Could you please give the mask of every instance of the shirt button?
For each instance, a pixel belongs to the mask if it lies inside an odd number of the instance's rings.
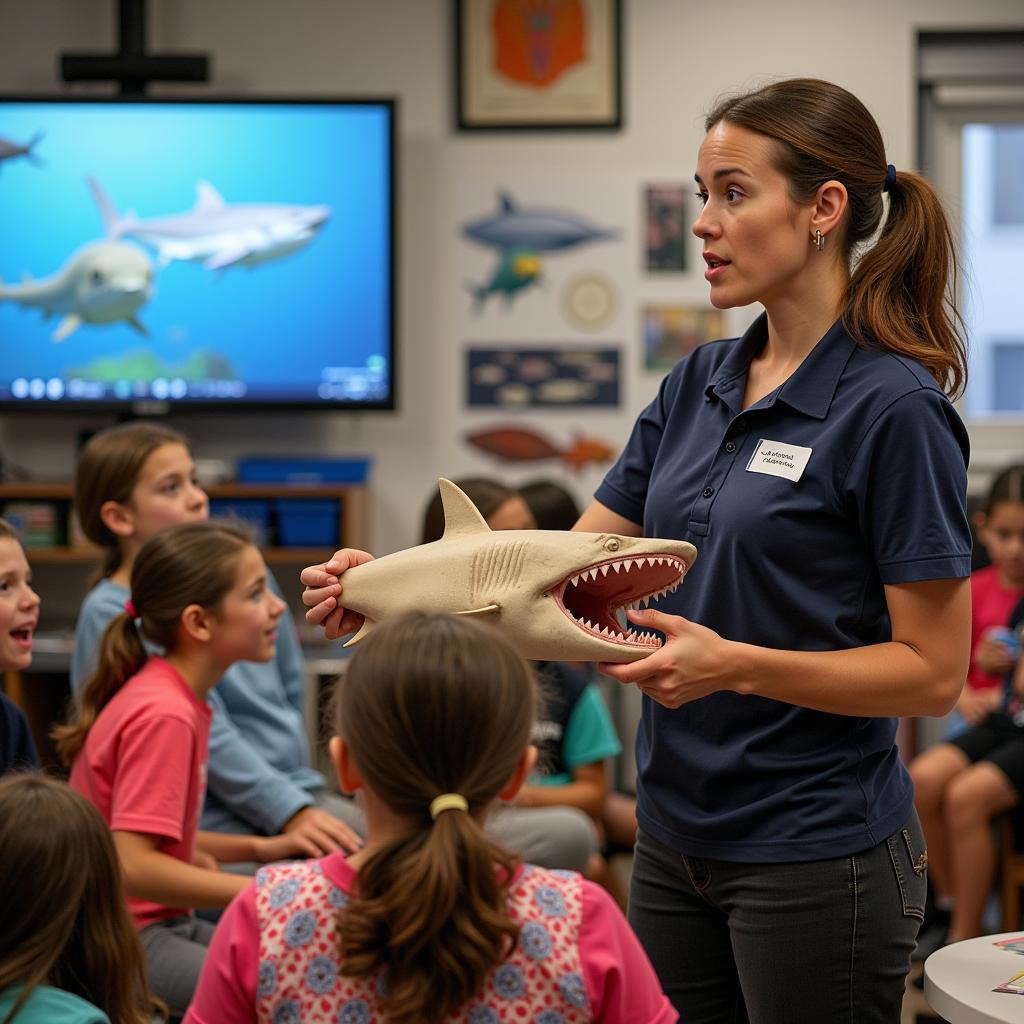
[[[731,453],[735,452],[736,448],[736,443],[729,441],[725,444],[724,449],[727,453]]]
[[[713,496],[714,492],[714,488],[710,487],[705,487],[702,493],[704,498],[709,498]]]

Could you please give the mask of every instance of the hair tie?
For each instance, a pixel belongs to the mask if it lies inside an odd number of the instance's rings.
[[[468,802],[461,794],[455,793],[446,793],[438,796],[432,800],[429,806],[430,817],[435,821],[440,814],[448,810],[453,810],[468,811]]]
[[[124,610],[132,620],[138,618],[138,613],[131,599],[129,598],[124,603]]]
[[[889,163],[887,166],[886,175],[882,191],[885,192],[891,191],[896,182],[896,170],[893,164]]]

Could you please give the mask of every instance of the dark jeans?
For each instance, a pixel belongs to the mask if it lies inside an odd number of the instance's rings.
[[[739,863],[682,856],[641,831],[637,841],[629,906],[629,921],[643,944],[667,994],[685,1024],[889,1024],[899,1023],[905,980],[925,903],[924,838],[915,812],[900,830],[872,849],[849,856],[808,863]]]

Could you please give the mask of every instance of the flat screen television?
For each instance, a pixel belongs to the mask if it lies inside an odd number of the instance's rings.
[[[41,99],[0,97],[0,409],[99,408],[123,411],[221,408],[391,409],[395,405],[394,213],[395,102],[388,99],[272,100]]]

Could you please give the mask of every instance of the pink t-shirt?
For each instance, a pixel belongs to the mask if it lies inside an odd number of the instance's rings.
[[[250,1024],[283,1020],[308,1022],[348,1020],[370,1023],[383,1021],[373,980],[346,978],[338,969],[333,919],[356,885],[356,873],[339,852],[317,861],[262,868],[253,883],[232,902],[218,924],[194,997],[183,1024]],[[521,926],[519,944],[493,971],[474,1003],[451,1018],[453,1022],[542,1020],[549,1009],[553,1021],[619,1024],[673,1024],[679,1017],[665,997],[650,962],[619,909],[603,889],[571,872],[555,872],[528,865],[518,870],[508,895],[508,912]]]
[[[197,697],[180,674],[162,658],[154,656],[120,689],[100,713],[72,767],[70,785],[96,805],[111,829],[160,836],[159,851],[191,864],[205,787],[211,708]],[[138,928],[186,913],[189,908],[174,908],[130,897],[128,903]]]
[[[972,600],[971,661],[966,684],[976,690],[998,687],[1002,684],[1002,676],[986,674],[975,661],[975,653],[985,633],[993,627],[1007,626],[1011,614],[1018,601],[1024,596],[1024,589],[1005,589],[999,581],[998,570],[994,565],[974,572],[970,579]]]

